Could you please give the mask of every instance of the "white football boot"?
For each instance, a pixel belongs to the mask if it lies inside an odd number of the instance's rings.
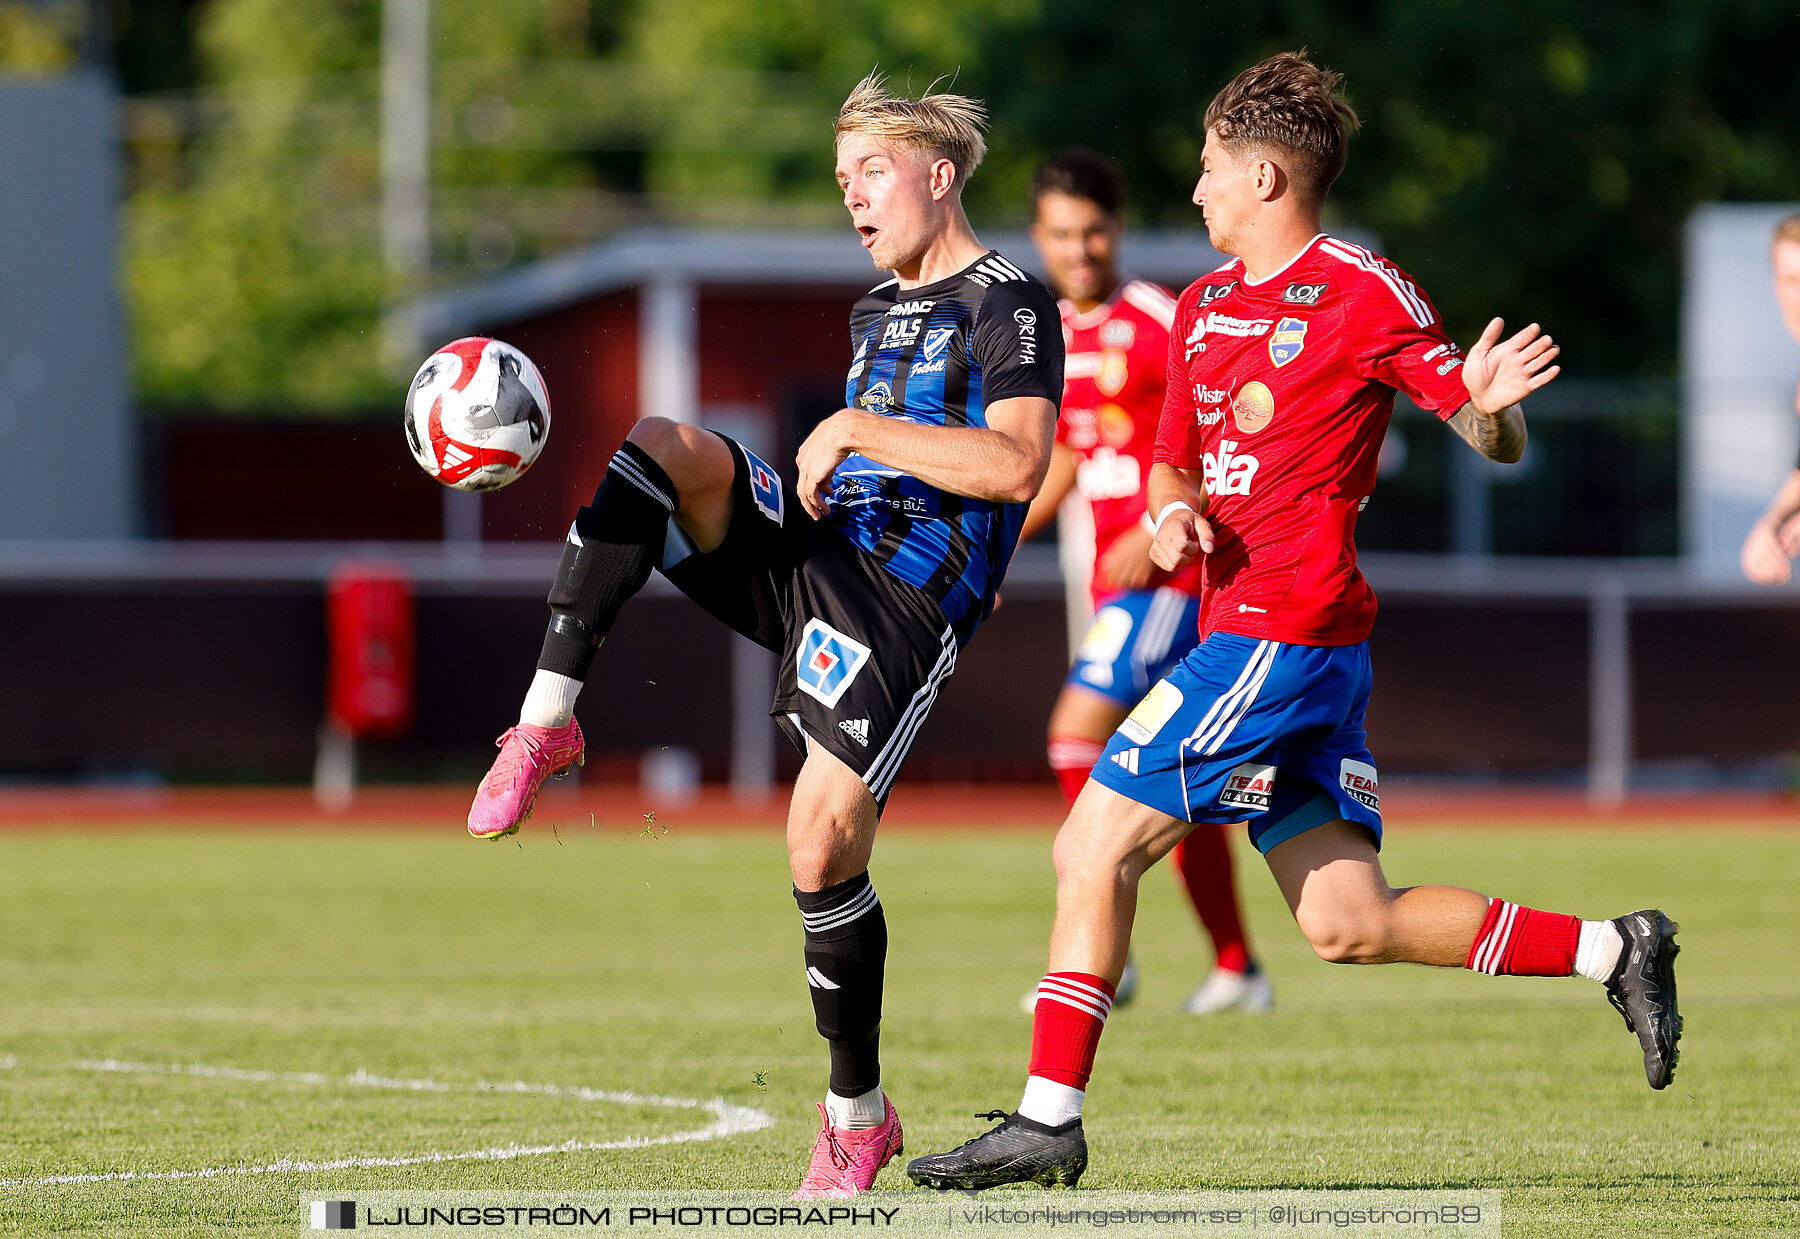
[[[1273,1007],[1273,990],[1267,974],[1252,965],[1254,970],[1242,973],[1215,968],[1187,999],[1183,1007],[1184,1013],[1197,1016],[1215,1014],[1234,1009],[1250,1013],[1268,1012]]]

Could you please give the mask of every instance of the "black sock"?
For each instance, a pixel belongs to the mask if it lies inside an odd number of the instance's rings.
[[[866,1093],[880,1084],[879,1033],[887,933],[883,911],[866,872],[817,892],[793,892],[805,925],[805,959],[818,1032],[828,1041],[831,1061],[830,1089],[840,1097],[851,1098]]]
[[[677,491],[666,473],[646,451],[627,440],[615,454],[591,504],[578,510],[548,600],[552,613],[537,667],[584,681],[600,642],[610,631],[624,602],[641,589],[662,557],[668,521],[677,504]]]

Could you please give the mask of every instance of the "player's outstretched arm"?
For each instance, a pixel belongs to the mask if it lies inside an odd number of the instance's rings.
[[[1201,554],[1211,553],[1214,548],[1214,534],[1204,515],[1207,506],[1206,495],[1190,472],[1158,461],[1152,467],[1147,487],[1147,511],[1153,521],[1155,530],[1149,556],[1158,567],[1171,572],[1179,570]]]
[[[1077,477],[1078,458],[1076,451],[1058,442],[1053,448],[1049,467],[1042,485],[1028,508],[1019,538],[1019,545],[1028,542],[1055,520],[1062,502],[1074,488]]]
[[[1151,523],[1146,520],[1142,525],[1131,526],[1119,532],[1095,566],[1096,575],[1106,589],[1136,591],[1152,588],[1160,574],[1149,553],[1155,538],[1150,529]]]
[[[1500,463],[1514,463],[1521,458],[1527,441],[1521,401],[1556,378],[1561,366],[1553,364],[1561,349],[1535,322],[1502,342],[1503,320],[1494,317],[1468,355],[1462,374],[1470,400],[1448,420],[1452,429],[1482,455]]]
[[[1741,567],[1748,581],[1760,585],[1777,585],[1786,583],[1791,577],[1790,561],[1800,550],[1800,468],[1790,472],[1765,513],[1759,517],[1747,535],[1740,554]]]
[[[797,491],[804,506],[817,520],[826,514],[833,471],[849,454],[858,453],[950,493],[1002,503],[1027,503],[1037,494],[1049,467],[1057,417],[1057,404],[1040,396],[1021,396],[996,401],[985,408],[987,427],[948,427],[918,424],[857,409],[842,409],[816,427],[797,453]]]

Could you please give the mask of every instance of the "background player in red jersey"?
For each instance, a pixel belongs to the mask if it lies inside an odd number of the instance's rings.
[[[1405,391],[1493,461],[1517,461],[1526,441],[1519,401],[1555,378],[1557,347],[1534,325],[1506,339],[1495,318],[1465,359],[1443,331],[1431,304],[1404,273],[1372,254],[1322,234],[1324,194],[1343,167],[1347,134],[1357,118],[1339,94],[1340,78],[1289,52],[1241,73],[1208,107],[1202,173],[1195,192],[1215,248],[1237,257],[1182,293],[1171,339],[1167,396],[1150,487],[1155,562],[1173,572],[1201,558],[1206,572],[1201,645],[1156,686],[1114,735],[1055,843],[1058,895],[1048,974],[1040,984],[1028,1081],[1018,1112],[963,1147],[909,1164],[914,1181],[939,1188],[981,1188],[1014,1181],[1074,1184],[1088,1164],[1080,1113],[1097,1046],[1128,948],[1139,876],[1201,821],[1246,820],[1306,939],[1331,963],[1414,963],[1504,975],[1583,976],[1599,981],[1638,1038],[1650,1086],[1666,1088],[1675,1067],[1680,1026],[1673,969],[1675,924],[1655,909],[1600,922],[1535,910],[1453,886],[1390,887],[1381,868],[1378,777],[1362,726],[1371,679],[1367,643],[1376,599],[1356,567],[1352,532],[1374,485],[1377,457],[1397,389]]]
[[[1125,193],[1124,173],[1109,159],[1091,150],[1070,147],[1043,163],[1034,174],[1032,237],[1059,303],[1065,343],[1064,400],[1049,475],[1027,515],[1022,541],[1048,526],[1071,490],[1091,505],[1095,556],[1090,586],[1091,623],[1048,721],[1048,760],[1071,807],[1109,737],[1153,683],[1162,678],[1198,641],[1198,601],[1204,576],[1199,562],[1171,574],[1151,563],[1146,490],[1161,409],[1175,296],[1157,284],[1120,276],[1116,263]],[[1187,999],[1183,1010],[1199,1016],[1232,1009],[1268,1011],[1273,988],[1250,953],[1234,886],[1232,859],[1224,825],[1207,824],[1176,845],[1172,859],[1175,873],[1214,945],[1215,969]],[[1135,965],[1128,963],[1114,1003],[1126,1002],[1135,988]],[[1023,1001],[1027,1011],[1035,1008],[1035,989]]]

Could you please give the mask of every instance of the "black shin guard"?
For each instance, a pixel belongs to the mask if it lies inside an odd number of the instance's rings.
[[[805,926],[805,959],[818,1032],[828,1041],[831,1061],[830,1089],[840,1097],[856,1097],[880,1084],[879,1033],[887,934],[883,910],[866,872],[817,892],[794,892]]]
[[[668,521],[676,505],[676,489],[666,473],[647,452],[627,440],[615,454],[591,504],[579,510],[567,541],[548,600],[552,613],[537,667],[584,681],[599,644],[612,627],[624,602],[641,589],[662,557]]]

